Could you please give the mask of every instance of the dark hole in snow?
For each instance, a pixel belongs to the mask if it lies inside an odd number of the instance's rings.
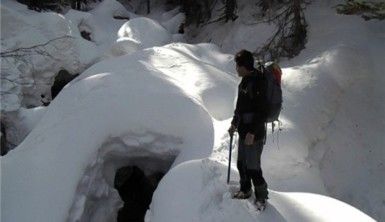
[[[68,71],[64,70],[62,70],[56,75],[53,86],[51,88],[51,94],[52,100],[55,98],[64,87],[67,84],[79,75],[80,74],[71,75]]]
[[[184,28],[185,30],[185,23],[181,23],[179,26],[178,31],[179,34],[184,34],[185,33]]]
[[[119,194],[121,198],[125,205],[118,211],[117,222],[136,222],[143,221],[147,210],[151,202],[153,193],[155,190],[159,182],[164,175],[165,174],[161,172],[157,172],[150,175],[146,175],[139,167],[135,166],[126,166],[117,170],[115,175],[114,184],[115,189],[117,189]]]
[[[80,32],[81,36],[85,39],[89,41],[93,41],[91,39],[91,33],[83,30],[83,31]]]
[[[173,148],[181,145],[182,141],[176,137],[147,131],[138,133],[131,132],[123,137],[124,141],[120,138],[112,137],[102,145],[98,152],[96,159],[89,163],[84,172],[83,176],[79,181],[74,197],[73,203],[70,209],[67,221],[70,222],[80,221],[84,222],[125,221],[144,221],[145,214],[152,200],[152,195],[161,179],[170,169],[176,158],[179,154],[179,150]],[[128,145],[126,144],[136,140],[140,144]]]
[[[6,131],[5,126],[2,120],[0,123],[1,130],[0,141],[1,139],[0,150],[0,156],[6,155],[8,151],[6,144]]]
[[[130,18],[126,16],[113,16],[114,19],[123,20],[130,20]]]

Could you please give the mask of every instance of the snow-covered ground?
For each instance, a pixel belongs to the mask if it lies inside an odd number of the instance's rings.
[[[175,35],[175,27],[184,17],[175,10],[165,13],[155,10],[149,17],[157,20],[139,18],[114,0],[106,0],[88,13],[70,10],[64,17],[54,13],[35,13],[12,1],[8,0],[1,3],[2,29],[10,32],[2,32],[2,51],[41,43],[63,34],[72,37],[57,44],[63,48],[59,61],[32,57],[29,61],[33,68],[20,71],[22,67],[13,61],[1,64],[2,95],[14,95],[1,100],[3,109],[16,112],[14,119],[23,131],[14,135],[20,140],[28,134],[19,146],[1,159],[1,221],[114,221],[121,201],[113,185],[115,170],[128,164],[139,165],[147,174],[159,170],[167,172],[154,194],[152,203],[146,215],[146,221],[369,221],[385,219],[385,155],[384,151],[385,109],[383,101],[385,78],[382,74],[384,70],[385,22],[366,22],[358,17],[336,15],[333,8],[334,1],[315,1],[308,7],[309,39],[305,50],[295,59],[283,62],[284,109],[282,114],[283,130],[278,133],[270,134],[262,157],[264,173],[270,187],[270,198],[267,210],[261,214],[256,213],[251,200],[237,201],[230,199],[231,194],[236,188],[237,175],[234,158],[230,185],[226,185],[228,142],[227,130],[232,113],[238,79],[235,74],[232,53],[244,47],[253,50],[253,45],[259,45],[272,28],[266,25],[242,24],[242,17],[233,24],[212,24],[195,37],[197,42],[210,39],[219,41],[218,45],[204,43],[200,44],[170,43],[183,37]],[[61,69],[82,73],[61,92],[47,108],[23,109],[18,107],[36,103],[37,96],[48,91],[55,73]],[[29,81],[30,85],[17,84],[12,88],[2,77]],[[92,42],[82,39],[79,33],[84,30],[91,33]],[[128,22],[112,19],[115,14],[132,18]],[[245,14],[251,10],[241,1],[239,10]],[[16,29],[12,29],[11,21],[17,22]]]
[[[307,7],[306,16],[309,26],[309,35],[306,47],[297,58],[280,63],[284,68],[284,92],[283,131],[270,137],[264,153],[265,174],[269,179],[271,188],[283,191],[307,191],[330,195],[353,205],[380,220],[385,219],[385,152],[383,148],[385,144],[384,136],[385,128],[385,105],[384,100],[385,90],[382,86],[385,82],[384,72],[385,66],[383,61],[385,48],[385,21],[365,21],[358,16],[337,15],[333,7],[342,1],[315,1]],[[252,24],[256,9],[251,7],[241,0],[239,4],[239,18],[232,24],[219,25],[214,23],[206,26],[193,38],[188,38],[192,42],[210,41],[222,46],[223,51],[233,54],[241,48],[255,50],[265,41],[266,35],[272,28],[264,24],[258,25]],[[217,152],[224,159],[226,158],[221,149]],[[287,177],[281,172],[287,168]]]
[[[206,222],[219,221],[229,222],[234,221],[241,221],[245,222],[260,221],[270,222],[287,221],[305,222],[310,221],[375,221],[368,216],[354,208],[344,203],[331,198],[319,195],[307,193],[298,193],[270,191],[267,209],[262,213],[257,213],[252,200],[235,200],[231,198],[231,193],[238,188],[226,185],[226,167],[222,164],[210,159],[196,160],[183,163],[172,169],[161,182],[157,190],[154,195],[150,212],[146,216],[146,220],[159,222],[168,221],[172,222],[177,221],[202,221]]]

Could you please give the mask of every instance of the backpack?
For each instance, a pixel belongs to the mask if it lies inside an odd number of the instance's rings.
[[[267,93],[266,91],[267,103],[267,116],[266,123],[274,123],[274,121],[278,121],[279,116],[282,108],[282,96],[281,81],[282,71],[280,67],[277,63],[273,62],[268,62],[263,65],[261,63],[261,69],[264,76],[266,80],[266,85]]]

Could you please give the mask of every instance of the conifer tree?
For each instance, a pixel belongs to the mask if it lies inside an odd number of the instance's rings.
[[[277,26],[277,30],[271,38],[267,42],[264,46],[258,49],[255,53],[255,55],[262,59],[270,59],[277,60],[281,57],[286,57],[291,58],[299,54],[299,53],[305,46],[307,34],[307,24],[305,19],[304,12],[305,6],[309,3],[304,0],[288,0],[277,2],[279,6],[276,11],[273,12],[274,15],[267,20],[270,22],[274,22]],[[269,2],[271,3],[274,1],[272,0]]]

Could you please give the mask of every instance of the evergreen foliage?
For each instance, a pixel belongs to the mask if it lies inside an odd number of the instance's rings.
[[[307,23],[305,19],[304,11],[306,4],[309,4],[304,0],[288,0],[286,1],[279,1],[275,4],[278,4],[278,9],[273,12],[273,16],[269,18],[268,22],[274,22],[277,26],[277,30],[264,46],[256,50],[254,53],[255,56],[262,60],[273,60],[278,61],[280,57],[285,57],[292,58],[300,53],[301,50],[305,48],[305,46],[307,35]],[[268,6],[271,7],[273,3]],[[274,1],[269,1],[271,3]]]
[[[87,5],[91,0],[23,0],[18,0],[18,2],[27,5],[29,9],[34,10],[39,12],[44,11],[54,11],[59,13],[63,11],[63,8],[70,7],[73,9],[80,10],[85,10]],[[93,2],[100,1],[102,0],[92,0],[93,1]]]
[[[249,1],[248,4],[257,4],[261,9],[261,20],[268,18],[266,22],[277,24],[277,30],[263,47],[257,49],[254,54],[262,59],[270,59],[277,60],[281,57],[286,57],[291,58],[297,55],[303,49],[306,42],[307,31],[306,30],[307,25],[303,11],[307,3],[306,0],[259,0],[255,1]],[[181,11],[185,13],[186,17],[186,22],[182,25],[195,25],[198,27],[203,24],[207,24],[222,21],[226,22],[235,21],[238,17],[237,13],[238,7],[237,0],[169,0],[165,3],[175,6],[181,6]],[[77,10],[85,10],[90,1],[101,1],[99,0],[20,0],[27,4],[30,9],[38,11],[45,10],[53,10],[59,12],[66,7],[70,7]],[[357,7],[361,10],[369,10],[374,11],[373,7],[383,9],[385,3],[371,4],[367,4],[361,1],[355,0],[349,0],[347,4],[343,6],[340,5],[338,10],[345,13],[352,13],[357,12]],[[221,12],[217,18],[211,20],[214,8],[218,9]],[[146,0],[147,12],[150,13],[150,0]]]
[[[337,5],[337,12],[341,14],[354,15],[360,15],[366,20],[376,19],[381,20],[385,19],[385,2],[376,2],[357,0],[347,0],[345,4],[341,4]]]
[[[183,12],[185,13],[186,17],[186,25],[195,24],[198,26],[211,18],[211,13],[215,4],[218,1],[212,0],[182,0],[178,3],[181,5],[182,11]]]

